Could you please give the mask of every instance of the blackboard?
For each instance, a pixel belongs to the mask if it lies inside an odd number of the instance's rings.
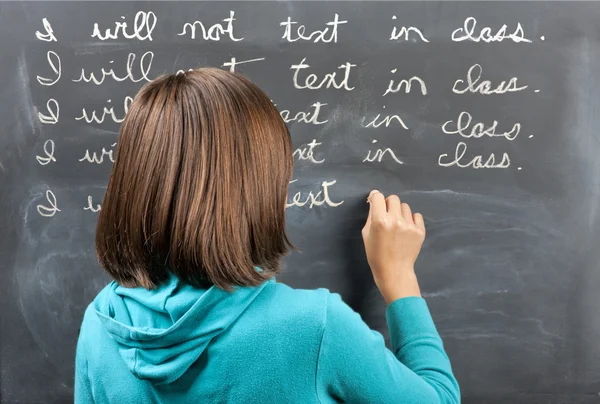
[[[294,180],[290,185],[288,225],[292,240],[302,251],[289,256],[279,280],[300,288],[326,287],[340,294],[373,327],[386,335],[385,306],[371,280],[359,234],[367,213],[366,196],[370,189],[398,193],[424,214],[429,233],[416,270],[460,383],[465,403],[600,403],[600,229],[598,225],[600,196],[600,4],[593,2],[258,2],[0,2],[0,231],[1,395],[3,403],[55,403],[72,401],[74,349],[84,308],[109,280],[96,263],[93,241],[97,213],[106,185],[118,129],[129,99],[146,81],[163,73],[203,66],[216,66],[243,72],[264,88],[287,120],[297,152]]]

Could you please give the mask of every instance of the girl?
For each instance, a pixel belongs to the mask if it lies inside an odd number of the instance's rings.
[[[369,196],[369,216],[362,232],[368,260],[376,284],[388,305],[386,313],[392,350],[388,350],[381,335],[373,331],[336,295],[324,290],[297,290],[273,281],[283,257],[292,246],[285,232],[284,218],[288,184],[292,176],[293,152],[287,127],[269,98],[244,76],[208,67],[181,74],[163,76],[143,87],[135,98],[122,125],[116,157],[98,223],[95,243],[99,261],[114,281],[104,288],[85,312],[76,352],[75,403],[426,403],[459,403],[459,389],[439,336],[420,291],[413,268],[425,236],[423,217],[393,195],[386,198],[375,190]]]

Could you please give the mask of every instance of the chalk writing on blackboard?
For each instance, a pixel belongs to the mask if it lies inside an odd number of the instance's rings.
[[[331,88],[342,89],[349,91],[354,90],[354,87],[349,87],[349,82],[351,69],[357,65],[347,62],[339,66],[338,69],[342,69],[344,75],[341,80],[336,80],[336,76],[338,72],[327,73],[320,79],[316,74],[312,73],[302,79],[298,79],[301,71],[310,67],[306,62],[306,56],[298,65],[291,65],[290,69],[295,71],[293,77],[293,83],[295,88],[300,89],[309,89],[314,90],[323,88],[327,89]]]
[[[519,22],[513,33],[507,33],[508,25],[504,25],[493,34],[491,27],[484,27],[480,29],[479,33],[476,33],[477,20],[473,17],[468,17],[464,22],[464,27],[456,29],[452,34],[452,41],[459,42],[463,41],[484,42],[488,43],[493,42],[501,42],[505,40],[510,40],[516,43],[522,42],[531,43],[532,41],[524,37],[524,33],[522,25]]]
[[[106,78],[110,78],[118,82],[129,80],[135,83],[143,81],[150,81],[149,73],[152,66],[154,55],[153,51],[147,51],[136,61],[137,57],[136,53],[129,53],[125,67],[125,75],[117,75],[112,67],[108,71],[103,67],[99,73],[89,72],[86,76],[86,72],[84,68],[81,69],[80,77],[71,81],[77,82],[84,82],[88,83],[92,82],[97,85],[102,84]],[[115,63],[113,59],[108,62],[111,66]],[[140,71],[133,71],[138,69]]]
[[[399,159],[397,157],[393,151],[389,147],[384,149],[377,149],[373,154],[373,150],[368,150],[368,154],[363,160],[363,162],[381,162],[387,155],[397,163],[402,164],[404,163]],[[377,139],[372,141],[373,144],[377,143]]]
[[[418,28],[411,26],[407,27],[403,26],[398,29],[397,27],[393,27],[391,35],[389,40],[396,41],[402,38],[405,42],[411,39],[411,32],[418,36],[421,41],[428,43],[429,41],[424,36],[422,32]],[[395,20],[398,18],[394,15],[391,19]],[[416,41],[413,34],[412,40]]]
[[[51,25],[47,18],[43,18],[42,21],[43,26],[45,31],[45,33],[38,31],[37,30],[35,34],[37,39],[47,42],[56,42],[57,40],[53,32],[52,26]]]
[[[469,68],[466,80],[459,79],[455,81],[452,91],[457,94],[464,94],[468,92],[473,93],[479,93],[484,95],[499,94],[504,94],[510,92],[517,92],[522,91],[528,88],[527,84],[523,86],[517,86],[518,78],[516,77],[511,78],[508,82],[502,81],[494,87],[491,81],[487,80],[480,81],[483,72],[482,65],[476,64]]]
[[[55,78],[48,78],[38,75],[37,78],[38,83],[45,86],[51,86],[55,84],[60,80],[62,73],[61,62],[60,58],[56,52],[52,51],[47,51],[47,59],[48,63],[56,76]]]
[[[299,40],[316,43],[320,42],[329,43],[337,43],[338,27],[339,25],[348,23],[348,21],[340,21],[337,12],[334,16],[333,21],[326,23],[327,27],[322,30],[315,30],[309,34],[305,34],[306,29],[305,25],[295,26],[298,22],[292,21],[291,17],[288,17],[286,21],[280,23],[280,26],[285,27],[284,33],[281,39],[285,39],[289,42],[295,42]]]
[[[233,24],[235,20],[235,12],[230,10],[230,16],[222,20],[223,22],[227,23],[225,28],[221,23],[216,23],[207,29],[202,21],[195,21],[192,23],[185,23],[182,30],[178,35],[180,36],[189,35],[191,39],[196,39],[197,30],[200,29],[203,40],[219,41],[221,39],[221,35],[227,34],[230,40],[235,42],[242,41],[243,37],[236,38],[233,31],[234,29]]]
[[[152,34],[157,22],[157,16],[152,12],[140,11],[136,13],[130,32],[128,32],[128,25],[126,21],[117,21],[114,23],[114,27],[105,29],[103,34],[98,23],[94,23],[93,30],[91,37],[104,41],[110,39],[136,39],[142,41],[152,41]],[[126,16],[121,16],[121,20],[125,20]]]

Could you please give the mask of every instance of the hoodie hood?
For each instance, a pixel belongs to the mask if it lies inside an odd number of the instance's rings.
[[[169,280],[153,291],[142,288],[124,288],[113,281],[103,289],[93,302],[96,314],[111,337],[117,342],[120,355],[128,368],[137,378],[150,381],[154,384],[168,384],[182,376],[204,351],[212,340],[228,329],[253,301],[267,284],[275,280],[270,280],[257,287],[240,287],[229,293],[214,286],[207,289],[199,289],[185,284],[171,274]]]

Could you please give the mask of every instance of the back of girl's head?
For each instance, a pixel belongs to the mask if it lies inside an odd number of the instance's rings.
[[[96,248],[100,263],[113,278],[123,286],[152,288],[160,284],[171,272],[187,283],[197,286],[211,284],[227,289],[235,285],[257,285],[278,271],[282,258],[291,246],[286,234],[284,221],[286,197],[293,164],[291,140],[285,124],[272,102],[257,86],[241,75],[211,68],[205,68],[185,73],[163,76],[145,85],[134,99],[121,128],[116,157],[99,217],[96,238]]]

